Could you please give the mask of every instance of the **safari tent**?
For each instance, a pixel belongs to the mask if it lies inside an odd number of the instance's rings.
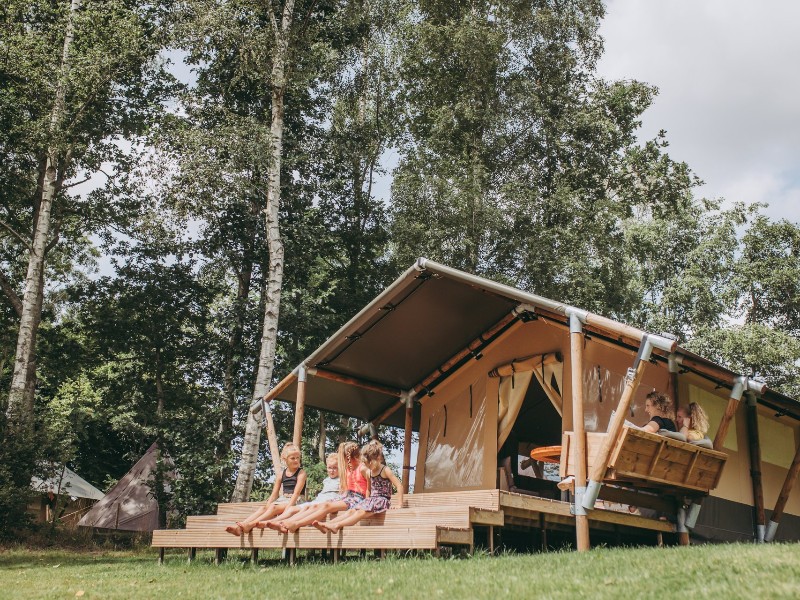
[[[545,547],[547,532],[567,532],[583,550],[595,540],[623,539],[629,534],[663,542],[665,538],[676,541],[800,540],[800,495],[789,493],[800,468],[798,451],[799,402],[684,349],[668,335],[648,333],[606,318],[421,258],[250,409],[260,414],[273,398],[296,403],[296,433],[306,405],[354,417],[366,423],[364,432],[383,424],[405,428],[406,440],[402,470],[404,487],[414,486],[409,499],[409,533],[428,507],[469,506],[477,516],[450,530],[470,530],[464,542],[472,545],[474,532],[488,531],[490,548],[497,529],[538,535]],[[651,390],[665,391],[680,405],[698,401],[709,414],[711,426],[708,443],[699,445],[639,431],[629,423],[645,424],[644,398]],[[395,547],[376,539],[368,546],[352,532],[333,540],[316,531],[288,537],[256,530],[256,536],[235,541],[243,547],[347,547],[348,535],[364,547]],[[222,536],[183,538],[177,533],[153,539],[158,546],[232,544]],[[250,509],[227,505],[214,517],[220,521]],[[410,464],[411,431],[420,436],[416,464]],[[575,481],[561,490],[557,483],[571,475]],[[392,527],[402,529],[401,515],[392,515]],[[434,541],[457,538],[453,532]]]
[[[103,497],[103,492],[95,487],[65,465],[54,466],[52,475],[43,479],[37,476],[33,476],[31,482],[31,488],[40,493],[29,507],[29,511],[36,515],[36,520],[40,522],[49,522],[56,518],[68,528],[74,528],[82,516],[99,500]]]

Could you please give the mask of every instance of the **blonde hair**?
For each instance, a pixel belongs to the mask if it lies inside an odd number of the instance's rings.
[[[356,459],[360,458],[360,450],[358,444],[352,441],[342,442],[339,446],[337,455],[338,459],[340,477],[339,488],[341,493],[347,493],[347,479],[346,475],[349,469],[348,467],[351,459],[356,458]]]
[[[663,393],[655,391],[652,391],[645,397],[651,401],[653,407],[660,412],[663,417],[675,420],[675,411],[672,399],[667,395]]]
[[[709,428],[709,422],[707,414],[703,408],[697,402],[692,402],[685,408],[690,419],[690,425],[689,429],[695,430],[704,435],[706,434]]]
[[[335,460],[338,462],[338,453],[334,452],[328,454],[327,453],[325,462],[326,464]]]
[[[377,461],[384,465],[386,464],[383,449],[383,445],[377,440],[371,440],[361,448],[361,456],[363,461],[367,464],[374,461]]]
[[[281,461],[285,464],[286,459],[290,453],[295,452],[300,453],[300,450],[296,444],[289,442],[284,445],[281,451],[280,455]]]

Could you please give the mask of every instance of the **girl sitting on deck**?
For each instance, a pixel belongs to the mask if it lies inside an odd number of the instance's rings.
[[[305,490],[306,478],[306,473],[301,467],[301,456],[299,448],[294,443],[286,443],[281,452],[281,458],[285,466],[284,470],[278,474],[272,493],[266,503],[255,511],[244,520],[224,529],[229,533],[239,536],[249,533],[259,521],[269,519],[282,513],[288,508],[297,504]]]
[[[332,532],[336,533],[343,527],[357,523],[363,519],[372,515],[382,513],[391,508],[403,508],[403,490],[401,482],[385,464],[382,444],[376,440],[372,440],[361,449],[362,458],[369,470],[372,493],[369,497],[342,515],[328,522],[315,521],[311,524],[324,533]],[[392,484],[397,490],[398,501],[395,506],[391,506]]]
[[[688,441],[697,441],[705,438],[709,427],[709,423],[707,415],[703,408],[697,402],[692,402],[686,406],[681,406],[677,412],[677,421],[681,433],[685,435]]]
[[[268,527],[275,529],[279,529],[279,524],[285,522],[302,513],[307,513],[318,510],[323,503],[335,501],[340,498],[340,483],[338,457],[337,453],[329,453],[326,458],[326,468],[328,475],[323,481],[322,489],[314,500],[298,505],[288,507],[283,513],[269,520],[260,521],[255,526],[262,529]]]
[[[368,495],[369,489],[368,472],[366,466],[362,464],[360,450],[356,442],[345,442],[339,445],[338,455],[340,478],[340,490],[341,494],[338,499],[322,503],[318,508],[300,512],[285,521],[262,520],[257,527],[268,527],[284,533],[293,533],[300,527],[307,525],[324,518],[329,514],[350,509],[358,504]],[[343,472],[345,477],[340,477]]]
[[[653,433],[657,433],[662,429],[673,432],[677,431],[674,421],[674,406],[670,397],[660,392],[652,391],[646,396],[645,411],[650,419],[641,429]]]

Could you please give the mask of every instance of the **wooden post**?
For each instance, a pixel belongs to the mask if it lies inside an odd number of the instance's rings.
[[[402,475],[402,483],[404,494],[408,494],[410,485],[410,464],[412,440],[413,422],[413,395],[408,395],[406,399],[405,417],[404,440]]]
[[[214,564],[219,565],[223,562],[227,553],[226,550],[228,549],[220,548],[216,548],[215,553]]]
[[[281,466],[280,452],[277,440],[277,436],[269,401],[265,400],[263,404],[265,421],[265,425],[274,471],[276,473],[280,472]]]
[[[597,498],[605,475],[612,450],[615,446],[621,433],[625,419],[634,395],[641,381],[652,348],[649,342],[649,336],[644,336],[639,352],[634,362],[634,366],[628,369],[625,380],[625,387],[623,391],[615,413],[609,425],[607,433],[599,452],[595,459],[586,494],[584,495],[583,506],[587,509],[592,509]]]
[[[296,395],[295,413],[293,437],[293,442],[300,450],[302,439],[302,432],[305,408],[307,371],[304,365],[300,365],[298,375],[298,380]]]
[[[716,435],[714,439],[713,446],[713,450],[721,451],[729,428],[730,423],[734,415],[742,396],[744,390],[744,386],[741,378],[734,383],[725,412],[722,418]]]
[[[713,444],[713,450],[722,451],[729,427],[731,422],[745,389],[751,389],[750,383],[746,377],[738,377],[734,381],[727,406],[722,418],[716,435]],[[690,507],[686,517],[686,526],[690,529],[694,528],[699,514],[702,507],[703,499],[699,498],[694,500]]]
[[[576,542],[578,551],[585,551],[590,549],[588,517],[582,503],[586,488],[587,464],[583,398],[583,359],[584,339],[581,320],[577,314],[571,312],[570,318],[571,377],[572,395],[572,411],[576,461],[575,480],[574,508],[576,529]]]
[[[765,541],[770,542],[774,539],[774,536],[788,500],[789,495],[800,472],[800,446],[798,446],[792,463],[788,471],[783,485],[768,525],[765,536]]]
[[[251,551],[251,564],[256,565],[258,562],[259,553],[259,549],[257,548],[252,548]]]
[[[193,548],[193,547],[188,549],[187,554],[187,563],[191,563],[195,560],[196,556],[196,548]]]
[[[160,547],[159,550],[158,564],[163,566],[165,554],[165,547]]]
[[[752,394],[747,392],[747,403],[746,408],[750,462],[750,469],[753,492],[754,506],[756,521],[756,541],[764,542],[766,523],[762,481],[761,462],[760,441],[756,397]]]

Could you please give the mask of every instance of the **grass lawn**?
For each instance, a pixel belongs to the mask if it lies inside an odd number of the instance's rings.
[[[0,593],[3,597],[24,598],[273,598],[285,600],[308,598],[323,600],[342,598],[487,598],[667,598],[800,598],[800,544],[776,544],[772,545],[730,545],[660,548],[596,549],[588,553],[560,552],[530,555],[478,556],[463,559],[401,558],[391,556],[384,561],[351,559],[337,565],[301,560],[294,569],[269,556],[254,567],[247,562],[245,554],[231,553],[223,566],[213,566],[211,553],[199,553],[196,562],[187,565],[184,552],[168,554],[164,565],[158,566],[155,551],[123,552],[76,552],[15,549],[0,550]]]

